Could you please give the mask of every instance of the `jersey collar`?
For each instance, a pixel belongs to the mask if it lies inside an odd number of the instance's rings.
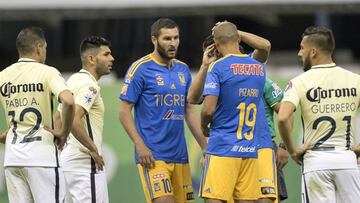
[[[97,81],[93,76],[91,73],[84,69],[82,69],[78,72],[80,73],[84,73],[89,75],[91,79],[95,81],[96,83]]]
[[[167,64],[163,63],[159,62],[161,61],[156,60],[154,56],[151,54],[149,54],[151,59],[157,64],[168,68],[171,67],[169,68],[173,67],[174,63],[173,65],[174,61],[174,59],[171,60],[170,65],[169,67]]]
[[[36,60],[28,58],[19,58],[18,62],[38,62]]]
[[[323,64],[312,66],[311,69],[326,68],[332,68],[336,67],[336,64],[334,63],[330,63],[328,64]]]

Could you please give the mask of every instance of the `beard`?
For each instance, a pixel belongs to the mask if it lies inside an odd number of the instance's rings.
[[[165,59],[166,60],[170,60],[174,58],[175,58],[176,54],[176,52],[174,56],[169,56],[169,55],[165,49],[165,48],[160,45],[158,41],[157,43],[157,51],[161,57]]]
[[[308,54],[302,62],[304,72],[309,71],[307,70],[311,69],[312,65],[311,64],[310,54]]]

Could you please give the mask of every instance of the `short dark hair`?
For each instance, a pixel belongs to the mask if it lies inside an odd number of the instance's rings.
[[[160,30],[163,28],[170,28],[168,29],[177,28],[179,31],[179,28],[177,24],[172,19],[166,18],[160,18],[152,24],[151,29],[151,36],[153,36],[158,37],[160,34]]]
[[[99,48],[101,46],[106,46],[110,47],[111,45],[110,41],[102,37],[96,36],[91,36],[86,38],[81,42],[80,47],[80,55],[81,55],[88,50],[95,48]]]
[[[332,30],[325,27],[317,26],[311,26],[306,28],[302,36],[303,39],[306,35],[307,36],[309,41],[315,46],[322,51],[332,54],[335,48],[335,40],[333,35]]]
[[[32,26],[23,29],[20,31],[16,39],[16,46],[17,50],[20,55],[32,53],[34,51],[34,47],[39,43],[44,43],[46,42],[44,32],[40,27],[36,27]]]
[[[207,36],[204,40],[202,44],[202,49],[204,50],[210,45],[214,43],[214,40],[212,35],[208,35],[210,36]]]

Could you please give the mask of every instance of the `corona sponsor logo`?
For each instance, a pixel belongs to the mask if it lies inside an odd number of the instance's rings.
[[[318,88],[312,88],[307,91],[306,94],[307,99],[311,102],[316,102],[320,103],[322,99],[327,99],[337,97],[335,98],[346,97],[356,97],[357,95],[357,89],[355,88],[349,88],[329,89],[323,89],[320,87],[316,87]]]
[[[13,84],[10,82],[6,83],[3,83],[0,87],[0,94],[4,97],[8,97],[9,99],[11,95],[16,93],[39,92],[44,92],[44,88],[42,83],[38,83],[18,84]]]

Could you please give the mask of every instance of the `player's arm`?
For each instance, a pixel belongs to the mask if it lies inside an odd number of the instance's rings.
[[[207,144],[206,139],[204,135],[201,130],[200,121],[200,119],[194,105],[187,103],[185,109],[185,119],[190,130],[196,140],[201,148],[203,153],[206,151],[206,146]]]
[[[218,97],[217,96],[209,95],[204,98],[204,100],[203,105],[201,113],[201,128],[203,132],[204,136],[208,137],[209,135],[209,124],[211,123],[216,107],[218,99]]]
[[[6,137],[8,130],[7,130],[3,132],[0,132],[0,143],[1,143],[5,144],[6,138]]]
[[[188,93],[187,99],[190,104],[198,104],[202,102],[203,98],[202,94],[203,92],[206,76],[209,67],[212,62],[216,60],[215,47],[213,43],[212,45],[208,46],[204,52],[203,54],[202,63],[197,74],[195,79],[193,80]]]
[[[55,112],[54,117],[54,129],[57,130],[61,129],[62,125],[61,116],[61,114],[59,110]]]
[[[294,104],[290,102],[286,101],[285,101],[281,103],[280,109],[278,115],[278,126],[280,133],[282,139],[285,144],[287,149],[289,153],[296,163],[301,164],[302,164],[303,155],[304,155],[307,149],[307,145],[301,148],[295,146],[291,137],[291,133],[293,129],[293,113],[296,108]]]
[[[45,126],[45,129],[49,130],[57,139],[58,146],[60,150],[62,149],[66,141],[71,129],[72,124],[74,117],[74,110],[75,106],[74,99],[71,92],[68,90],[64,90],[60,92],[58,97],[60,102],[62,105],[62,115],[61,124],[62,122],[61,128],[57,129],[49,129],[49,128]]]
[[[276,151],[276,158],[277,168],[283,168],[288,162],[289,153],[287,151],[286,146],[285,148],[284,143],[281,142],[279,145],[278,149]],[[281,103],[279,102],[270,107],[272,108],[272,110],[278,114],[280,109]]]
[[[103,158],[102,157],[99,153],[97,148],[95,144],[91,139],[87,132],[86,131],[85,127],[82,122],[82,119],[85,115],[87,113],[85,109],[80,105],[76,104],[75,109],[75,114],[72,126],[71,132],[74,137],[84,146],[86,147],[88,151],[82,151],[89,154],[94,160],[99,170],[103,170],[104,162]]]
[[[271,49],[271,45],[270,41],[257,35],[242,31],[238,31],[239,36],[240,34],[241,40],[241,41],[248,45],[252,48],[254,49],[253,56],[254,59],[262,63],[265,63],[267,60]]]
[[[155,160],[150,150],[146,145],[137,130],[135,126],[134,117],[133,119],[132,111],[134,104],[129,102],[125,100],[121,100],[120,102],[119,119],[122,125],[126,131],[130,138],[131,138],[135,145],[136,151],[138,155],[139,163],[144,166],[149,168],[153,168],[155,163]]]

